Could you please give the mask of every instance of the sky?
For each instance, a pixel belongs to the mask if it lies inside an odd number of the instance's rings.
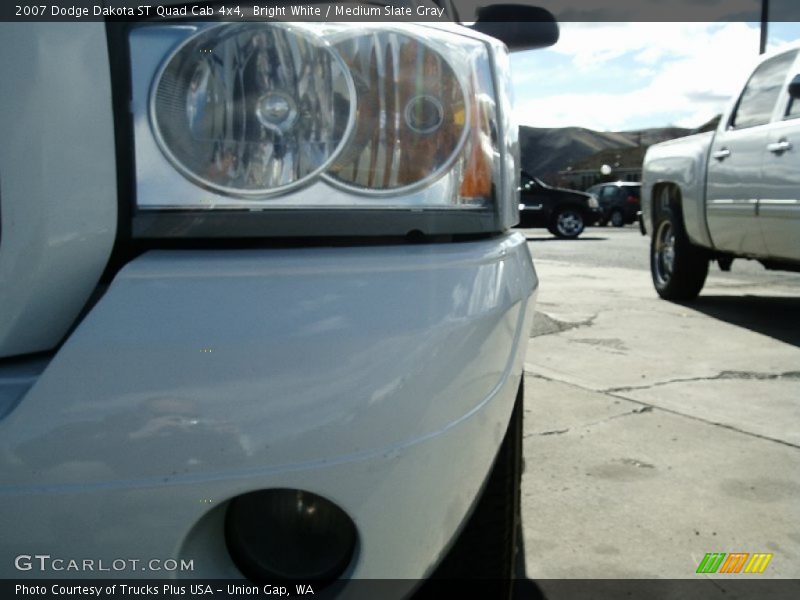
[[[560,23],[561,32],[559,42],[551,48],[512,54],[512,74],[514,86],[516,116],[519,124],[540,127],[579,126],[601,131],[621,131],[652,127],[676,126],[692,128],[700,126],[722,111],[732,96],[738,92],[758,58],[760,32],[759,23],[730,22],[722,23],[568,23]],[[769,23],[768,49],[774,49],[800,38],[800,23]]]

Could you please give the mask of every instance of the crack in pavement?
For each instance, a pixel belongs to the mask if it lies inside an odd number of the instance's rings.
[[[554,435],[558,435],[569,432],[571,428],[565,428],[567,429],[552,430],[539,433],[535,435],[543,436]]]
[[[609,416],[602,419],[569,427],[568,428],[551,430],[529,434],[523,437],[542,436],[559,435],[567,433],[574,429],[578,429],[590,427],[620,418],[641,414],[653,411],[653,407],[648,405],[636,408],[626,412]],[[527,373],[529,377],[540,378],[544,380],[554,381],[539,375]]]
[[[535,312],[529,336],[531,338],[560,333],[576,328],[592,326],[600,313],[596,313],[587,319],[580,321],[572,322],[562,321],[551,316],[546,313],[537,310]]]
[[[602,393],[617,393],[644,390],[676,383],[681,383],[705,381],[734,380],[785,380],[800,381],[800,371],[789,371],[781,373],[771,373],[740,371],[731,371],[725,370],[713,376],[707,377],[679,378],[663,381],[641,386],[628,386],[604,389]]]
[[[598,421],[584,425],[578,427],[588,427],[606,422],[614,419],[657,410],[710,425],[726,429],[738,433],[759,439],[776,443],[795,449],[800,449],[800,445],[783,440],[744,430],[731,425],[680,412],[676,410],[659,406],[614,393],[614,390],[598,390],[581,386],[575,383],[551,378],[535,373],[526,370],[524,374],[530,377],[563,384],[585,391],[604,395],[613,398],[640,405],[640,408],[622,414],[614,415]],[[783,374],[772,374],[756,373],[768,379],[778,379],[788,374],[789,379],[800,379],[800,372],[792,371]],[[730,371],[724,371],[718,375],[734,373],[739,374],[746,373],[753,376],[753,373]],[[686,381],[720,379],[719,376],[712,378],[687,379]],[[556,430],[550,433],[565,433],[565,431]],[[742,377],[726,377],[730,379],[742,379]],[[538,434],[530,434],[526,437]]]

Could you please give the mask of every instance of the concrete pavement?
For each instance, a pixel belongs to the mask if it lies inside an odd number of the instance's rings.
[[[550,242],[546,233],[528,231],[541,287],[526,363],[526,469],[523,481],[523,517],[526,570],[528,578],[697,578],[695,570],[707,552],[768,552],[774,555],[763,577],[800,577],[800,276],[761,272],[751,264],[727,274],[714,270],[698,302],[681,306],[657,298],[646,267],[647,240],[628,228],[621,230],[592,229],[594,241]],[[645,254],[641,262],[629,258],[635,251]],[[625,260],[603,260],[603,252]]]

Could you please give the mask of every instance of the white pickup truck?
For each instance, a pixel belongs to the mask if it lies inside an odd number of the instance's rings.
[[[800,44],[764,56],[723,114],[715,132],[703,133],[655,145],[648,150],[643,164],[642,229],[651,234],[651,268],[654,285],[660,297],[671,300],[687,300],[696,297],[704,285],[710,261],[716,260],[723,270],[728,270],[734,258],[757,259],[768,269],[800,271],[800,109]]]
[[[457,23],[225,21],[138,20],[69,22],[25,21],[0,23],[0,401],[0,597],[5,581],[74,578],[183,578],[277,583],[300,582],[305,593],[356,594],[350,580],[387,581],[390,586],[367,597],[405,597],[425,579],[484,578],[491,598],[510,596],[517,543],[521,467],[523,361],[538,282],[524,236],[509,230],[519,221],[519,138],[511,109],[509,50],[553,44],[558,28],[546,11],[500,4],[500,16],[482,12],[470,28]]]

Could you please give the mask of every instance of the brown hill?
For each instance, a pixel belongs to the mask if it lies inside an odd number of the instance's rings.
[[[624,156],[625,163],[632,161],[643,155],[644,149],[649,145],[689,134],[692,130],[676,127],[654,128],[634,131],[618,132],[600,132],[578,127],[554,128],[535,128],[522,126],[520,130],[520,143],[522,167],[531,174],[547,178],[568,167],[577,168],[582,162],[599,153],[609,151],[609,156],[615,163],[617,155]]]

